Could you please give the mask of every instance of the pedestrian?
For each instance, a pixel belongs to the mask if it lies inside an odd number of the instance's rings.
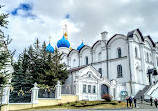
[[[132,107],[133,109],[133,98],[131,96],[131,101]]]
[[[129,101],[129,97],[126,97],[127,107],[128,108]]]
[[[141,95],[141,103],[143,103],[143,97]]]
[[[133,109],[132,98],[130,95],[129,100],[130,107],[131,109],[131,105]]]
[[[134,104],[136,109],[137,106],[136,105],[136,98],[133,98]]]
[[[152,105],[152,100],[153,102],[152,98],[153,97],[150,97],[151,107]]]
[[[157,110],[157,99],[155,97],[154,102]]]

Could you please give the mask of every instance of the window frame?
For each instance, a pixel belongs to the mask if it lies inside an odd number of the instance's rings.
[[[88,93],[91,93],[91,85],[88,85]],[[90,88],[90,89],[89,90],[89,88]]]
[[[121,58],[122,56],[122,52],[121,48],[118,48],[117,50],[117,54],[118,58]]]
[[[85,59],[85,64],[88,65],[88,56],[86,56]]]
[[[122,75],[123,72],[122,69],[122,65],[120,64],[121,65],[117,65],[117,78],[122,78],[123,77],[123,73]]]
[[[87,85],[85,84],[83,84],[83,91],[81,92],[86,93],[87,93]],[[84,86],[85,86],[85,87],[84,88]]]
[[[98,71],[101,75],[102,78],[102,68],[99,68]]]
[[[96,94],[96,86],[94,84],[93,89],[93,93]]]

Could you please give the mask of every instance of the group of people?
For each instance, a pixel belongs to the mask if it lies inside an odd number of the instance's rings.
[[[156,108],[157,110],[157,104],[158,106],[157,99],[155,97],[154,102]],[[151,106],[152,106],[153,101],[152,97],[150,98]]]
[[[133,102],[136,109],[137,106],[137,104],[136,100],[137,102],[136,98],[132,98],[131,96],[126,98],[127,104],[127,109],[128,107],[133,108]],[[157,107],[158,103],[156,98],[155,97],[154,102],[156,108],[157,110]],[[151,96],[150,101],[152,107],[153,100]],[[142,102],[142,98],[141,96],[141,100]]]
[[[131,96],[126,98],[127,104],[127,109],[130,105],[130,108],[133,108],[133,104],[134,102],[134,106],[137,107],[136,102],[136,98],[132,98]]]

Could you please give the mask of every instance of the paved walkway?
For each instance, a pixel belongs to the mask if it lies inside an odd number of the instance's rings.
[[[117,110],[122,111],[158,111],[158,109],[155,108],[155,105],[151,106],[149,105],[151,104],[139,104],[141,103],[137,104],[138,106],[138,108],[129,108],[115,109],[73,109],[59,110],[31,110],[34,111],[109,111],[107,110],[112,111],[119,111]]]

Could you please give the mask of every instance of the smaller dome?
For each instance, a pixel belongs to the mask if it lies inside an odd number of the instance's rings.
[[[69,48],[70,46],[70,44],[68,40],[63,36],[62,39],[61,39],[57,42],[57,46],[58,48],[62,47],[66,47]]]
[[[54,52],[54,48],[52,47],[50,43],[49,43],[47,47],[46,46],[46,51],[54,53],[52,52]]]
[[[80,46],[79,45],[77,49],[78,51],[84,46],[83,41]]]

